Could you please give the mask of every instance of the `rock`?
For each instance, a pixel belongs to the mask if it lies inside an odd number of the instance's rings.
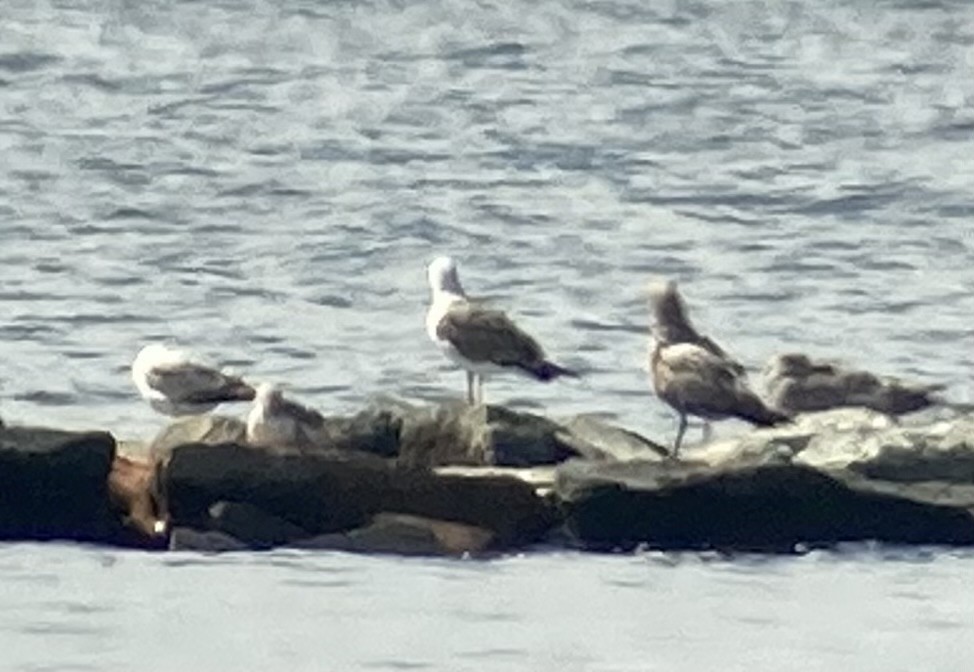
[[[565,503],[570,529],[582,545],[600,548],[646,543],[662,547],[788,548],[789,544],[817,545],[848,541],[876,540],[900,543],[974,544],[974,414],[948,418],[914,416],[899,422],[885,414],[862,408],[843,408],[798,416],[792,424],[760,430],[686,452],[687,462],[569,463],[556,470],[555,494]]]
[[[847,471],[874,479],[904,483],[934,481],[946,484],[974,484],[974,414],[961,414],[949,419],[915,415],[910,422],[897,421],[890,416],[863,408],[845,408],[799,415],[793,424],[753,431],[736,438],[718,442],[686,451],[688,459],[715,467],[732,462],[798,464],[826,471]]]
[[[652,462],[602,463],[575,461],[560,466],[555,490],[565,504],[567,531],[583,547],[596,550],[629,549],[641,544],[668,549],[721,549],[786,551],[850,541],[876,540],[881,542],[974,545],[974,488],[938,500],[936,493],[908,485],[895,488],[858,479],[848,480],[799,464],[728,464],[716,468],[708,465]]]
[[[154,461],[166,460],[175,447],[195,443],[215,445],[227,443],[246,444],[246,423],[237,418],[210,413],[182,417],[172,422],[158,433],[149,445],[149,454]]]
[[[935,393],[944,390],[942,385],[909,384],[891,377],[881,377],[865,371],[842,368],[839,364],[823,360],[815,361],[804,355],[795,353],[779,355],[771,359],[765,369],[765,383],[771,403],[782,410],[791,413],[817,411],[846,406],[861,406],[892,415],[899,415],[917,411],[940,402]]]
[[[562,422],[564,430],[561,434],[563,441],[575,449],[576,453],[589,459],[607,459],[618,461],[650,460],[667,458],[669,454],[668,448],[652,441],[634,432],[621,428],[592,415],[577,415]]]
[[[174,525],[206,530],[210,525],[209,507],[222,500],[248,504],[307,531],[310,536],[344,531],[365,526],[375,514],[386,512],[410,514],[485,528],[494,534],[497,547],[520,546],[537,539],[553,521],[553,511],[536,495],[531,486],[514,478],[441,476],[422,470],[397,467],[376,457],[345,451],[308,455],[274,455],[231,444],[212,446],[193,444],[174,449],[168,462],[162,467],[158,477]]]
[[[255,550],[269,548],[309,537],[308,532],[299,526],[264,511],[248,503],[220,501],[210,506],[208,510],[211,521],[211,530],[224,533]]]
[[[109,498],[118,511],[122,521],[131,532],[129,545],[157,549],[165,546],[166,521],[159,515],[157,502],[154,490],[155,466],[145,461],[116,455],[108,479]]]
[[[416,556],[443,555],[454,556],[483,553],[493,544],[494,536],[490,531],[474,526],[453,522],[401,514],[380,513],[375,516],[367,526],[344,533],[323,535],[292,544],[297,548],[325,550],[336,550],[365,553],[391,553]]]
[[[278,454],[330,452],[336,450],[356,451],[394,458],[398,451],[398,419],[393,409],[375,406],[370,407],[351,417],[325,417],[323,425],[313,438],[314,445],[273,446],[251,446],[256,450]],[[182,417],[174,421],[160,432],[151,443],[150,453],[155,460],[166,459],[174,447],[194,443],[214,445],[228,443],[247,445],[246,433],[246,423],[238,418],[213,414]]]
[[[554,464],[579,456],[595,459],[616,459],[619,454],[628,456],[641,451],[645,457],[655,454],[654,444],[634,434],[588,419],[580,418],[566,426],[541,416],[491,405],[471,406],[460,401],[431,408],[414,408],[402,415],[399,463],[408,466],[468,465],[473,466],[489,465],[519,467]],[[600,438],[595,437],[597,424],[606,434]]]
[[[557,464],[573,457],[610,460],[653,459],[665,452],[665,448],[636,434],[590,416],[578,416],[562,423],[537,415],[495,406],[473,406],[460,402],[431,406],[409,404],[400,400],[386,397],[374,400],[360,413],[346,417],[326,417],[320,431],[316,433],[310,446],[252,446],[256,450],[277,454],[329,454],[339,451],[364,453],[391,459],[406,467],[431,467],[443,465],[483,466],[487,465],[520,467]],[[165,459],[175,446],[193,443],[215,444],[228,443],[246,445],[246,425],[239,419],[216,415],[202,415],[179,419],[162,431],[151,444],[150,453],[155,459]]]
[[[110,434],[102,432],[71,432],[29,427],[5,427],[0,430],[0,539],[19,540],[40,540],[59,539],[111,543],[120,543],[122,528],[120,519],[113,511],[108,490],[108,482],[115,451],[115,442]]]
[[[177,527],[172,530],[169,540],[169,551],[190,551],[206,553],[238,552],[251,550],[248,545],[223,532],[213,531],[201,531],[185,527]]]

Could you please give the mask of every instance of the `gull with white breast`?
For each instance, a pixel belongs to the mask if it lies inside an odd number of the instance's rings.
[[[188,352],[157,343],[145,346],[138,354],[131,367],[133,381],[141,395],[157,412],[172,416],[205,414],[223,402],[250,401],[255,397],[255,390],[240,377],[224,373],[218,369],[194,361]]]
[[[254,403],[248,415],[246,435],[249,444],[276,447],[308,448],[313,446],[325,423],[324,417],[317,411],[294,401],[285,398],[280,388],[272,383],[261,383],[257,388]]]
[[[426,270],[432,297],[426,320],[427,335],[448,358],[466,371],[467,381],[467,401],[472,404],[483,403],[482,385],[484,376],[494,373],[508,371],[525,375],[539,381],[547,382],[562,376],[578,377],[576,373],[550,361],[537,341],[517,326],[504,312],[487,306],[482,302],[468,298],[460,282],[456,263],[451,257],[442,256],[432,261]]]

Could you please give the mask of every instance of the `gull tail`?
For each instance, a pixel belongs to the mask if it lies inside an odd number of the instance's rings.
[[[734,415],[755,425],[768,427],[792,421],[792,416],[767,406],[761,399],[752,393],[739,399]]]
[[[525,367],[528,373],[538,380],[544,382],[548,382],[559,377],[566,377],[579,378],[580,374],[572,370],[549,361],[543,361],[530,367]]]

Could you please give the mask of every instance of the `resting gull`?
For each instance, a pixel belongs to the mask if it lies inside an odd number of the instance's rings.
[[[907,383],[891,377],[875,375],[867,371],[846,369],[834,362],[814,360],[799,352],[774,356],[764,370],[766,388],[775,406],[791,413],[816,411],[845,406],[862,406],[891,415],[910,413],[942,402],[936,394],[944,389],[944,385]]]
[[[257,387],[254,403],[247,419],[247,430],[246,434],[248,443],[274,447],[309,447],[316,443],[315,438],[323,428],[325,420],[321,414],[314,410],[298,403],[284,398],[282,391],[275,384],[263,383]]]
[[[770,408],[748,387],[744,368],[711,339],[700,335],[692,326],[687,316],[685,306],[674,281],[652,282],[649,291],[655,322],[653,329],[656,342],[650,357],[652,380],[656,394],[679,413],[680,422],[673,450],[674,457],[678,454],[687,425],[688,414],[705,420],[705,433],[710,433],[707,421],[735,417],[763,426],[770,426],[790,419],[786,415]]]
[[[482,380],[485,375],[502,371],[514,371],[547,382],[561,376],[578,377],[575,372],[549,361],[538,342],[514,324],[505,313],[468,298],[459,280],[456,262],[451,257],[438,257],[429,264],[427,271],[432,297],[426,320],[427,334],[449,359],[465,369],[467,378],[467,401],[472,404],[483,403]]]
[[[131,367],[133,381],[144,399],[157,411],[166,415],[175,416],[202,414],[225,402],[253,400],[255,393],[254,389],[240,378],[192,361],[188,353],[159,344],[151,344],[144,347],[138,354]]]

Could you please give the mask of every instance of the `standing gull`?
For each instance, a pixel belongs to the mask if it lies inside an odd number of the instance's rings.
[[[157,412],[172,416],[192,415],[205,413],[223,402],[248,401],[254,398],[255,390],[241,378],[223,373],[217,369],[191,361],[188,353],[159,344],[149,344],[141,350],[133,362],[131,369],[133,380],[140,393]]]
[[[468,298],[460,284],[456,263],[451,257],[438,257],[429,264],[427,272],[432,298],[426,320],[427,334],[449,359],[465,369],[467,380],[467,401],[472,404],[483,403],[482,380],[485,375],[501,371],[514,371],[547,382],[561,376],[577,377],[576,373],[547,360],[543,349],[533,338],[516,326],[504,312],[487,307],[482,303]]]
[[[652,282],[649,291],[655,322],[653,329],[656,342],[650,357],[652,380],[656,394],[679,413],[680,423],[672,455],[677,456],[687,425],[687,415],[694,415],[705,420],[705,432],[710,429],[706,421],[737,417],[757,425],[768,426],[789,420],[788,416],[770,408],[748,388],[744,368],[711,339],[700,335],[692,326],[687,316],[685,305],[673,281]]]
[[[288,447],[305,448],[313,446],[325,423],[324,417],[316,411],[298,403],[284,398],[280,388],[270,383],[262,383],[257,388],[254,403],[247,419],[247,430],[246,434],[248,443],[274,447]]]

